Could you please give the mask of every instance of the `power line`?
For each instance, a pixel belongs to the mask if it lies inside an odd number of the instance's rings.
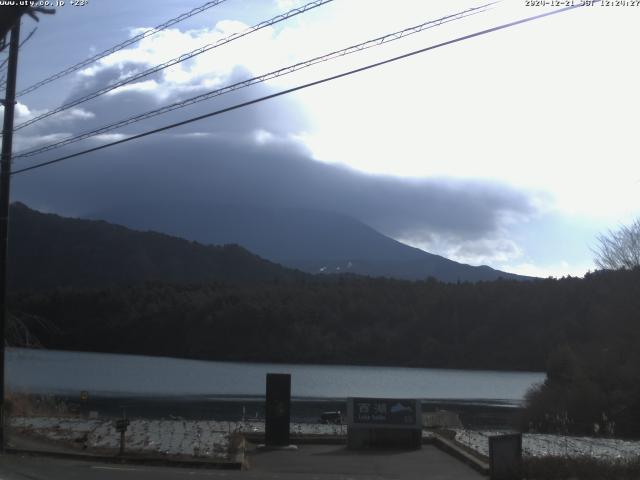
[[[250,27],[241,32],[237,32],[215,42],[206,45],[163,63],[123,79],[65,104],[22,123],[14,127],[14,132],[41,120],[95,98],[122,86],[131,83],[167,68],[190,59],[205,52],[229,43],[266,27],[273,25],[310,10],[331,2],[332,0],[314,0],[306,5],[296,8]]]
[[[49,83],[85,67],[98,60],[127,47],[143,39],[153,35],[178,23],[222,3],[227,0],[213,0],[191,10],[167,21],[157,26],[120,43],[89,58],[73,65],[34,84],[18,92],[16,96],[21,96],[31,92]]]
[[[4,88],[7,82],[7,68],[8,56],[4,59],[0,65],[0,89]]]
[[[7,64],[9,57],[7,57],[0,65],[0,76],[3,78],[0,81],[0,89],[6,85],[6,74],[5,70],[7,69]],[[32,30],[19,45],[19,49],[23,47],[28,40],[34,35],[38,27],[34,27]]]
[[[0,89],[6,83],[6,79],[5,81],[7,67],[6,66],[8,59],[8,55],[0,64],[0,74],[3,78],[3,79],[0,83]]]
[[[7,77],[6,72],[2,71],[8,68],[6,63],[10,60],[8,55],[7,58],[0,65],[0,75],[2,76],[2,80],[0,80],[0,89],[5,87],[7,83]],[[18,50],[20,50],[33,36],[37,30],[38,27],[34,27],[28,35],[20,42],[18,46]],[[3,137],[5,132],[2,132]]]
[[[19,48],[22,48],[31,38],[35,33],[37,31],[38,27],[34,27],[28,35],[23,39],[19,45]]]
[[[407,53],[345,72],[327,77],[255,99],[241,103],[182,121],[151,130],[119,140],[54,159],[13,171],[12,175],[26,172],[64,161],[72,158],[104,149],[178,127],[245,107],[311,87],[378,67],[446,46],[498,31],[546,17],[547,17],[585,6],[578,4],[514,21],[470,34]],[[600,0],[595,0],[596,4]]]
[[[13,159],[28,157],[58,148],[141,121],[216,97],[272,79],[289,74],[308,67],[400,39],[419,32],[473,15],[487,11],[489,7],[498,2],[493,2],[472,8],[391,33],[339,50],[301,62],[255,77],[248,79],[214,90],[119,121],[82,134],[31,150],[14,154]]]

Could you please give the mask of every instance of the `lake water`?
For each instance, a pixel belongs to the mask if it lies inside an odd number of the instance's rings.
[[[307,365],[200,361],[173,358],[8,348],[6,356],[6,376],[8,388],[19,392],[76,395],[83,389],[96,396],[188,396],[227,399],[265,396],[265,373],[290,373],[292,377],[292,397],[306,400],[343,399],[350,396],[412,398],[433,400],[478,401],[482,403],[519,404],[527,389],[545,379],[545,373],[530,372],[478,371],[419,368]]]

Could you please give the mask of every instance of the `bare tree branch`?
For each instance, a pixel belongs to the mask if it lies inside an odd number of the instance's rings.
[[[598,245],[592,250],[595,256],[594,260],[597,267],[601,269],[617,270],[622,269],[632,269],[636,267],[640,267],[640,217],[628,226],[622,226],[619,230],[615,231],[609,230],[606,234],[602,234],[597,237]]]

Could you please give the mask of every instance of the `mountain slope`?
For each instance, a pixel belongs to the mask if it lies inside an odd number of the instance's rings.
[[[442,281],[487,281],[504,278],[525,280],[529,278],[496,270],[486,266],[477,267],[459,263],[406,245],[388,237],[357,220],[340,214],[312,210],[241,206],[236,205],[208,206],[204,203],[161,205],[138,204],[134,210],[121,208],[95,213],[91,218],[101,218],[133,228],[159,231],[208,244],[236,243],[263,257],[286,266],[314,273],[337,273],[342,272],[416,280],[432,277]]]
[[[261,258],[236,245],[208,246],[158,233],[134,231],[124,227],[110,224],[106,222],[66,218],[57,215],[40,213],[20,203],[14,203],[11,207],[9,237],[9,287],[15,290],[49,288],[63,286],[81,286],[88,287],[125,285],[157,280],[172,282],[196,282],[222,280],[234,282],[259,281],[304,277],[303,273],[286,269]]]

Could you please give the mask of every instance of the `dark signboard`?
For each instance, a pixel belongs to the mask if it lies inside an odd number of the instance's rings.
[[[291,374],[267,374],[266,381],[266,399],[265,432],[265,441],[268,446],[289,446],[290,410],[291,386]]]
[[[421,413],[417,409],[417,400],[399,399],[352,398],[352,420],[353,424],[364,425],[392,425],[413,426],[417,424]]]

